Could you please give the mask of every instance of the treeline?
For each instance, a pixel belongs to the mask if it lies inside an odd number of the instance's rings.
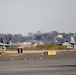
[[[28,33],[28,35],[26,36],[24,36],[20,34],[13,34],[15,35],[9,34],[0,34],[0,37],[2,37],[6,43],[8,40],[10,36],[11,38],[12,43],[23,42],[30,42],[35,40],[44,42],[46,44],[54,42],[57,40],[59,42],[70,41],[70,37],[76,34],[76,33],[67,33],[69,34],[64,33],[60,33],[56,31],[49,32],[47,33],[43,33],[40,31],[39,31],[35,33]],[[62,38],[57,38],[58,35],[62,35],[64,37]],[[74,38],[75,39],[76,41],[76,38]],[[76,37],[75,35],[74,37]]]

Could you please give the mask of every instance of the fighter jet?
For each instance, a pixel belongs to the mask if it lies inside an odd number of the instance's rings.
[[[19,44],[11,43],[11,39],[10,37],[6,43],[5,43],[2,37],[1,38],[0,48],[2,48],[4,50],[8,48],[9,47],[17,47],[21,45]]]
[[[74,49],[76,45],[76,43],[73,37],[71,37],[71,41],[69,42]]]
[[[67,48],[75,48],[76,50],[76,43],[73,37],[71,37],[71,40],[63,43],[62,45],[65,46],[67,46]]]

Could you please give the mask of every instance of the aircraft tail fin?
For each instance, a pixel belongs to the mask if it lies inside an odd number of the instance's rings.
[[[71,42],[75,42],[74,38],[72,36],[71,38]]]
[[[2,37],[1,38],[1,43],[4,43],[4,41]]]

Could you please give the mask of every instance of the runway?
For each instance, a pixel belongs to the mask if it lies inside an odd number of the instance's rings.
[[[54,58],[56,59],[51,58],[49,59],[35,60],[18,60],[4,61],[0,61],[0,75],[76,75],[76,58],[65,58],[67,59],[63,58],[56,58],[58,59]]]
[[[43,53],[45,52],[37,51],[39,52],[35,51],[32,53],[28,53],[28,52],[20,54],[16,53],[4,54],[1,56],[0,57],[0,75],[76,75],[76,51],[59,51],[58,50],[57,55],[47,55]]]

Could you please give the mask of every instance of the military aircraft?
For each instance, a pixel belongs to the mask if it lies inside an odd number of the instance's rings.
[[[76,47],[76,43],[73,37],[71,37],[71,41],[68,43],[71,44],[71,45],[74,49]]]
[[[67,46],[67,48],[75,48],[76,50],[76,43],[73,37],[72,36],[70,41],[67,41],[61,44],[64,46]]]
[[[0,48],[4,50],[5,50],[9,47],[17,47],[21,45],[19,44],[11,43],[11,39],[10,37],[6,43],[5,43],[2,37],[1,38]]]

